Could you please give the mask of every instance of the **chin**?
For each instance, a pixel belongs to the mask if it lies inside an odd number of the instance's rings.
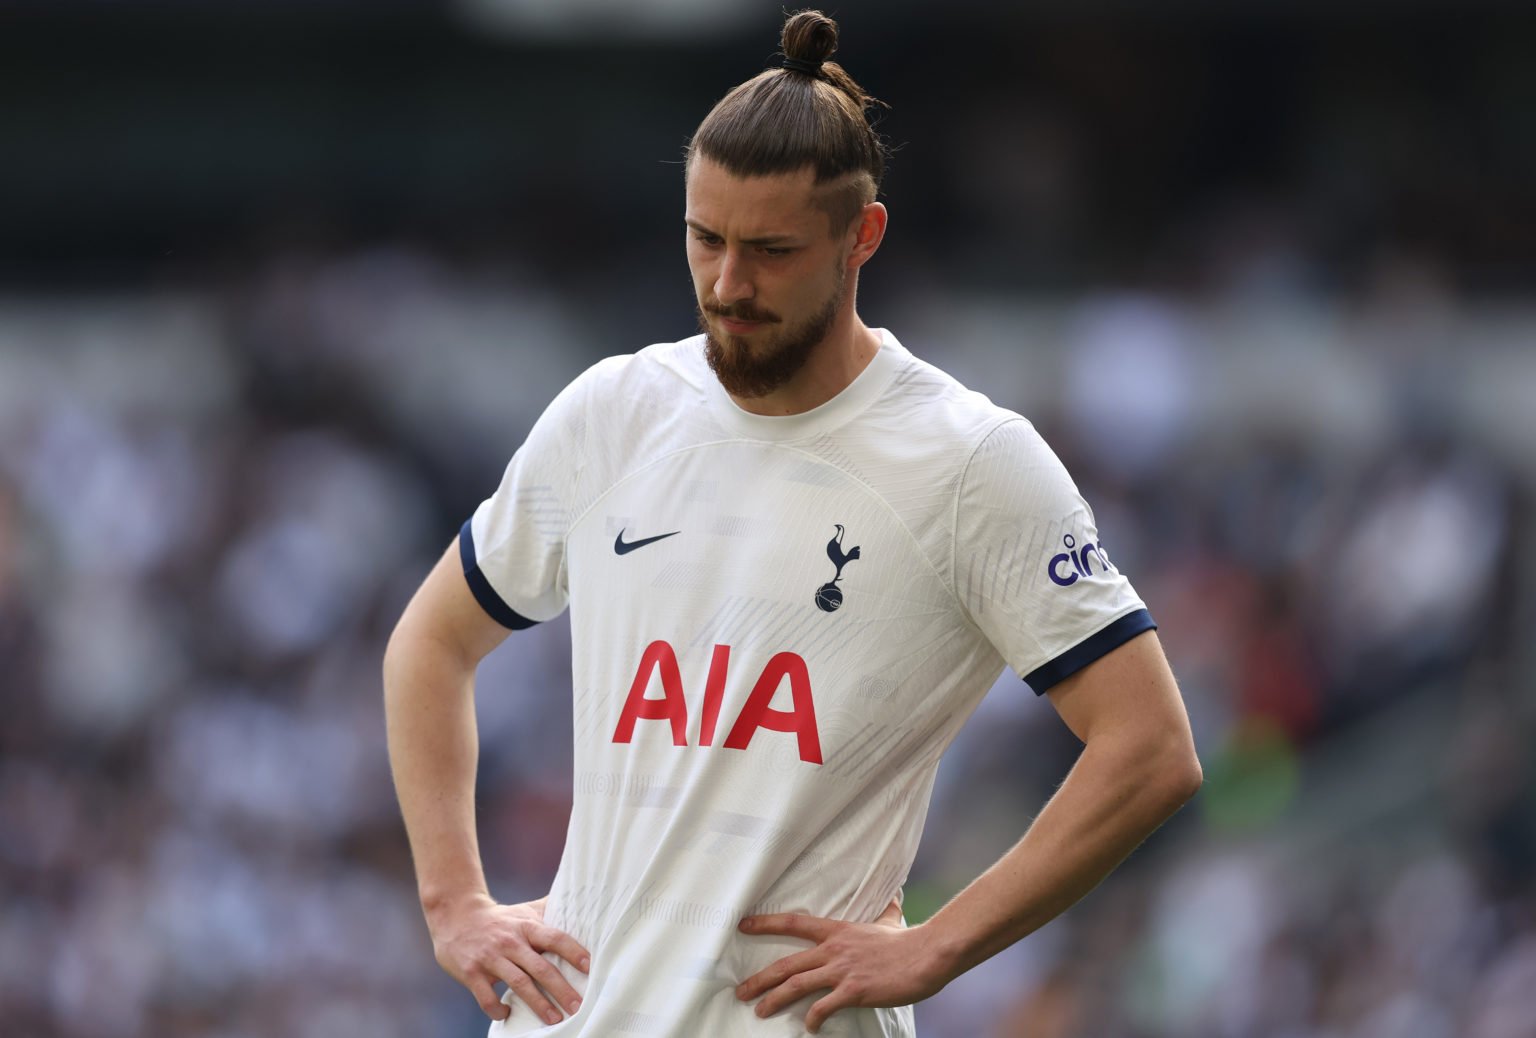
[[[764,345],[763,338],[755,333],[748,335],[739,335],[720,328],[711,328],[709,336],[728,356],[750,358],[773,352],[770,347]],[[767,329],[758,329],[759,333]]]

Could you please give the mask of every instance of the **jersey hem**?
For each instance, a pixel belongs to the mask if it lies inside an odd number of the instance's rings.
[[[492,586],[478,565],[472,534],[472,519],[465,521],[460,531],[459,542],[461,564],[468,585],[473,595],[482,608],[492,619],[510,630],[521,630],[535,625],[538,621],[522,616],[505,603]]]
[[[1157,625],[1146,608],[1141,608],[1114,621],[1098,632],[1025,675],[1023,680],[1039,696],[1061,681],[1089,665],[1139,634],[1156,629]]]

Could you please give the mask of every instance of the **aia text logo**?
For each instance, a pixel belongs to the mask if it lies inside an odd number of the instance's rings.
[[[796,735],[800,760],[818,765],[823,763],[809,674],[805,660],[794,652],[780,652],[772,657],[761,672],[723,743],[724,748],[746,750],[758,728]],[[631,743],[637,720],[666,720],[670,725],[674,746],[688,746],[688,708],[676,653],[668,642],[658,639],[645,648],[613,736],[613,743]],[[715,644],[705,684],[698,745],[711,747],[725,691],[731,646]],[[793,708],[787,711],[774,709],[770,705],[781,683],[788,678]],[[644,697],[653,674],[659,676],[663,694],[658,700]]]
[[[1059,586],[1070,586],[1082,578],[1094,576],[1093,562],[1096,558],[1099,572],[1104,572],[1113,568],[1101,543],[1086,542],[1079,550],[1074,537],[1070,534],[1063,536],[1063,545],[1067,551],[1055,555],[1050,559],[1047,568],[1050,579]]]

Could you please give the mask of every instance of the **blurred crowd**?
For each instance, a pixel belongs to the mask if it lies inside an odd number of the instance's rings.
[[[771,4],[375,3],[1,3],[0,62],[10,102],[0,112],[0,313],[0,1032],[8,1038],[305,1038],[478,1035],[484,1016],[433,963],[384,755],[379,664],[394,619],[552,396],[593,360],[693,331],[679,227],[678,150],[710,100],[769,59],[780,10]],[[1531,1038],[1536,1028],[1536,309],[1536,164],[1530,4],[951,4],[844,3],[842,60],[890,109],[892,232],[860,290],[860,313],[915,352],[1033,420],[1079,480],[1109,551],[1151,607],[1189,707],[1207,781],[1200,795],[1081,905],[917,1008],[924,1038]],[[568,626],[558,620],[515,635],[480,668],[481,838],[494,894],[516,901],[544,894],[559,859],[571,792]],[[905,900],[920,921],[1013,842],[1071,765],[1078,746],[1045,703],[1005,673],[945,759]]]
[[[214,291],[12,300],[0,309],[0,1016],[16,1038],[475,1034],[483,1023],[472,999],[437,971],[418,908],[383,745],[378,664],[394,617],[551,395],[596,355],[641,347],[593,330],[579,301],[529,297],[514,278],[459,270],[405,247],[320,255],[280,254],[250,278]],[[1253,312],[1158,295],[1111,293],[1043,304],[944,296],[888,321],[909,347],[1032,416],[1079,479],[1114,557],[1153,608],[1189,705],[1208,780],[1203,794],[1080,907],[919,1007],[928,1038],[1109,1036],[1519,1038],[1536,1018],[1536,784],[1531,763],[1531,460],[1481,434],[1477,392],[1450,393],[1441,352],[1379,348],[1406,316],[1398,303]],[[514,636],[480,670],[482,841],[495,894],[511,901],[542,895],[558,862],[571,790],[568,630],[557,621]],[[906,904],[920,920],[1014,840],[1071,763],[1077,746],[1046,705],[1006,673],[945,760]],[[1463,381],[1509,360],[1467,307],[1447,302],[1434,327],[1459,346],[1454,373]],[[973,315],[967,336],[929,336],[944,313]]]

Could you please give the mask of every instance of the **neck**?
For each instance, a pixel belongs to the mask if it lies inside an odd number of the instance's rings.
[[[753,414],[778,417],[804,413],[822,405],[846,389],[868,365],[880,348],[880,336],[863,324],[851,305],[838,318],[825,338],[815,348],[800,371],[781,387],[760,397],[746,398],[730,394],[732,400],[743,410]]]

